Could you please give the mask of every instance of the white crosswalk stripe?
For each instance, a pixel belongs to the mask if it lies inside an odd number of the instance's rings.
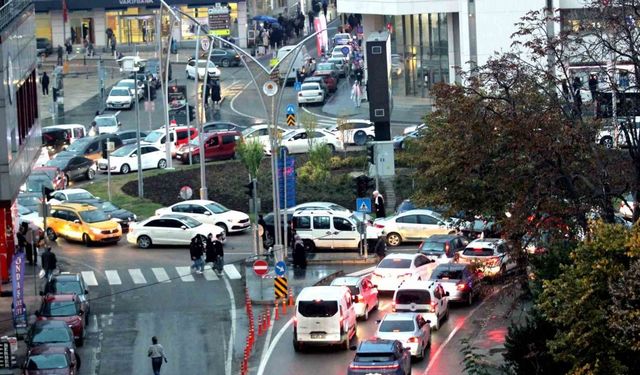
[[[89,286],[97,286],[98,284],[97,280],[93,271],[83,271],[81,273],[86,285]]]
[[[223,269],[228,278],[232,280],[241,278],[240,274],[234,265],[227,264],[229,265],[224,265]]]
[[[171,282],[171,281],[167,273],[164,268],[152,268],[152,272],[153,272],[158,282],[162,283],[163,282]]]
[[[136,284],[146,284],[147,282],[145,278],[140,269],[128,269],[129,273],[135,285]]]
[[[219,279],[216,273],[210,268],[206,267],[203,275],[206,280],[209,281],[214,281],[219,280]]]
[[[195,280],[192,274],[191,273],[191,268],[182,266],[180,267],[175,267],[176,270],[178,274],[182,281],[187,282],[194,282]]]
[[[109,284],[112,285],[120,285],[123,283],[122,282],[117,271],[118,270],[106,270],[105,273],[106,276]]]

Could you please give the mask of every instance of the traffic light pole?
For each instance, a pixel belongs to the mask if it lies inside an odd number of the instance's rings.
[[[254,219],[257,224],[258,217],[257,184],[257,179],[253,176],[251,180],[252,188],[253,209]],[[254,233],[255,247],[254,251],[254,255],[258,255],[258,250],[260,247],[260,237],[258,232],[256,229],[256,225],[253,226],[255,232]],[[264,227],[263,230],[267,230]]]
[[[167,169],[173,169],[172,157],[171,150],[167,143],[170,138],[169,124],[170,126],[169,114],[170,108],[168,100],[169,90],[169,79],[171,47],[172,34],[174,25],[175,22],[180,20],[176,13],[165,3],[168,13],[170,14],[169,19],[170,19],[169,26],[168,40],[166,56],[166,62],[164,74],[164,85],[163,89],[165,108],[165,152],[167,163]],[[160,39],[158,43],[161,43]],[[188,110],[188,104],[187,106],[187,112]]]

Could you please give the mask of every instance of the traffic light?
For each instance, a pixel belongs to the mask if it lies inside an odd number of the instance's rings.
[[[194,121],[196,116],[195,107],[191,105],[188,105],[189,120],[192,121]]]
[[[374,145],[368,145],[367,148],[367,159],[368,163],[373,164],[375,164]]]
[[[250,183],[246,184],[245,183],[246,193],[250,198],[253,198],[253,192],[254,194],[253,186],[253,182],[248,182]]]
[[[368,192],[374,187],[374,179],[369,177],[365,175],[361,175],[353,179],[355,184],[354,189],[355,196],[360,198],[368,196]]]

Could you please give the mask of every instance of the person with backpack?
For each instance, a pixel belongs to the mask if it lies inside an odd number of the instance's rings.
[[[223,269],[224,265],[224,253],[222,240],[223,238],[223,233],[216,234],[216,238],[213,242],[213,248],[215,257],[215,261],[214,265],[216,270],[218,274],[222,274]]]

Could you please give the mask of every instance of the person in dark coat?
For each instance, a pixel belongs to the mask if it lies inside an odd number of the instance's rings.
[[[196,273],[202,274],[204,268],[204,263],[202,259],[203,251],[204,253],[204,248],[202,239],[200,235],[197,235],[192,238],[190,245],[190,256],[193,263],[190,269],[195,269]]]
[[[382,231],[379,236],[374,248],[374,252],[378,257],[380,262],[386,255],[386,251],[387,247],[385,232],[383,231]]]
[[[46,247],[43,252],[41,256],[41,260],[42,268],[45,272],[45,278],[48,279],[53,273],[53,272],[57,267],[57,259],[55,254],[51,251],[51,247]]]
[[[383,196],[377,190],[373,192],[373,201],[374,209],[376,214],[376,218],[383,218],[386,216],[385,209],[385,204]]]
[[[294,268],[306,269],[307,263],[306,256],[306,252],[304,244],[299,235],[295,234],[294,236],[293,255],[292,253],[293,260],[293,264]]]
[[[213,242],[213,248],[216,261],[215,262],[215,268],[218,273],[221,274],[223,270],[224,262],[224,253],[222,239],[224,234],[220,233],[216,237],[216,238]]]
[[[62,46],[60,45],[58,45],[57,50],[57,65],[63,65],[63,60],[64,50]]]
[[[216,260],[216,258],[214,246],[214,240],[213,235],[211,232],[207,237],[205,247],[205,264],[211,263],[215,264]]]
[[[213,101],[214,107],[214,108],[218,108],[219,104],[221,100],[221,89],[218,80],[214,80],[212,81],[211,90],[211,100]]]
[[[41,79],[42,91],[43,95],[48,95],[49,93],[49,89],[50,79],[46,72],[44,72],[42,77]]]
[[[289,220],[287,222],[287,237],[288,243],[287,245],[293,249],[293,247],[295,243],[295,237],[294,239],[295,233],[293,221]]]

